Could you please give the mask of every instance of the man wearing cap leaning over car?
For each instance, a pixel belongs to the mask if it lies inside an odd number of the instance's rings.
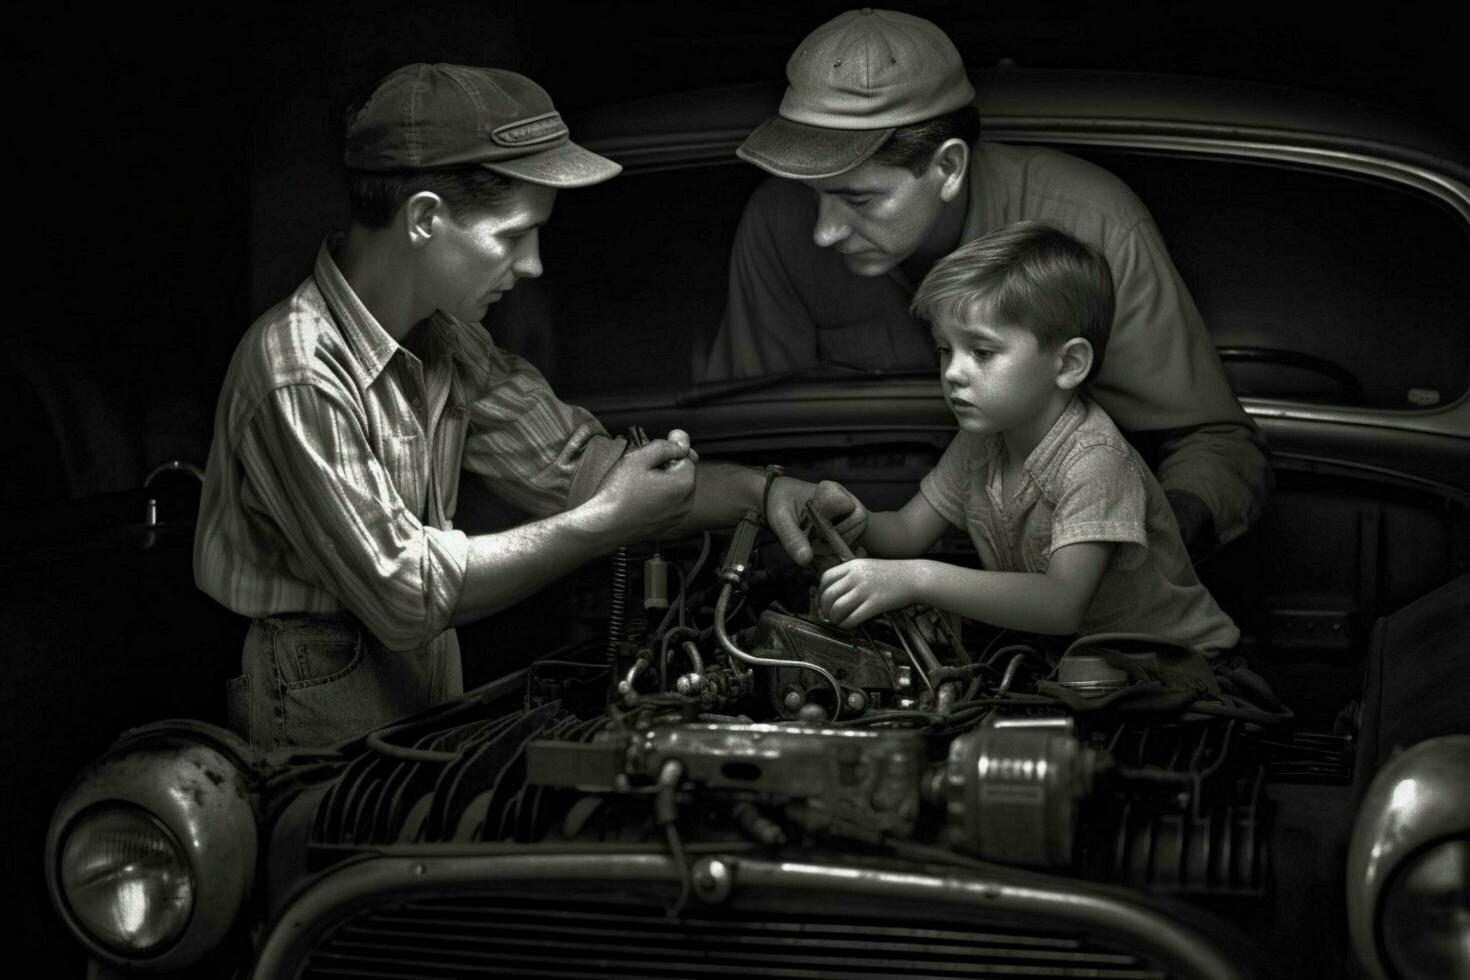
[[[1191,553],[1197,557],[1242,534],[1259,513],[1273,480],[1256,431],[1230,387],[1204,324],[1146,208],[1118,178],[1090,163],[1051,149],[980,142],[975,94],[953,42],[933,23],[904,13],[867,9],[843,13],[809,34],[787,63],[788,86],[778,113],[759,126],[737,151],[740,157],[774,175],[750,198],[733,246],[726,313],[708,352],[695,350],[695,377],[712,380],[785,371],[824,361],[871,369],[933,367],[928,331],[907,312],[916,285],[939,258],[992,230],[1022,220],[1042,221],[1102,251],[1114,273],[1118,310],[1107,363],[1092,392],[1098,403],[1152,456]]]
[[[312,275],[250,328],[235,351],[220,398],[194,548],[195,581],[222,604],[253,619],[242,656],[243,674],[230,683],[229,724],[258,746],[321,745],[348,738],[461,693],[460,653],[453,626],[508,606],[599,553],[676,528],[734,522],[769,490],[769,522],[796,561],[809,562],[812,553],[797,525],[798,509],[813,497],[851,532],[866,519],[860,505],[836,485],[768,480],[763,470],[699,461],[682,431],[628,452],[584,410],[560,402],[533,366],[496,346],[477,322],[521,278],[541,275],[538,240],[559,188],[582,187],[614,177],[619,166],[572,143],[547,93],[523,75],[493,69],[417,64],[392,72],[348,118],[345,156],[352,210],[348,232],[322,244]],[[451,525],[461,467],[535,518],[509,531],[468,536]]]

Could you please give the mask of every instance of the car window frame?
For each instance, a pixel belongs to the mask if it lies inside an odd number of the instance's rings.
[[[986,127],[986,141],[1050,146],[1054,149],[1144,153],[1235,163],[1245,162],[1292,167],[1309,172],[1369,180],[1436,199],[1458,217],[1470,236],[1470,184],[1421,164],[1354,150],[1281,142],[1283,135],[1276,132],[1273,142],[1248,138],[1249,132],[1232,127],[1231,135],[1131,132],[1113,128],[1095,132],[1095,123],[1087,126],[1009,119]],[[1238,399],[1252,417],[1379,427],[1465,438],[1470,435],[1470,390],[1468,386],[1442,405],[1427,407],[1356,406],[1242,395]]]

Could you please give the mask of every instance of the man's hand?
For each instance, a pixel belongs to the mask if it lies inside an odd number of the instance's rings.
[[[802,511],[808,500],[812,501],[820,512],[830,520],[844,540],[853,545],[861,538],[867,527],[868,513],[860,501],[837,482],[823,481],[815,485],[794,478],[777,477],[770,490],[765,519],[793,561],[800,566],[807,566],[813,559],[813,548],[800,524]]]
[[[656,537],[678,525],[688,514],[694,499],[696,454],[690,447],[688,435],[680,430],[673,430],[668,439],[658,439],[627,453],[610,469],[588,504],[599,512],[598,525],[620,543]]]
[[[677,445],[682,446],[686,453],[687,462],[692,466],[698,462],[699,454],[693,449],[690,437],[684,430],[674,429],[669,432],[667,439]],[[684,461],[676,459],[671,463],[667,464],[665,468],[671,470],[681,465]]]
[[[1197,562],[1212,553],[1219,545],[1215,530],[1213,515],[1203,501],[1196,495],[1187,491],[1174,489],[1166,491],[1166,495],[1179,527],[1182,538],[1192,560]]]
[[[917,566],[911,561],[863,558],[852,560],[823,572],[819,585],[818,608],[824,618],[840,628],[850,629],[876,616],[917,602]]]

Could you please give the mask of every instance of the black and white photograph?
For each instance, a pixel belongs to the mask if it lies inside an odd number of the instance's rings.
[[[11,976],[228,979],[1193,977],[1199,980],[1470,980],[1470,131],[1463,32],[1441,6],[919,1],[889,8],[821,2],[303,1],[138,7],[28,4],[6,17],[13,326],[0,333],[0,397],[8,420],[0,559],[0,744]]]

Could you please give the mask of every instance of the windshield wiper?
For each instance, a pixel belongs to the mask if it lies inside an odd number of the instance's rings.
[[[933,367],[888,369],[878,368],[866,368],[843,361],[829,360],[770,374],[748,377],[697,383],[674,397],[674,406],[685,407],[720,401],[733,396],[776,386],[787,381],[823,375],[840,375],[864,377],[896,377],[929,376],[934,373]]]

